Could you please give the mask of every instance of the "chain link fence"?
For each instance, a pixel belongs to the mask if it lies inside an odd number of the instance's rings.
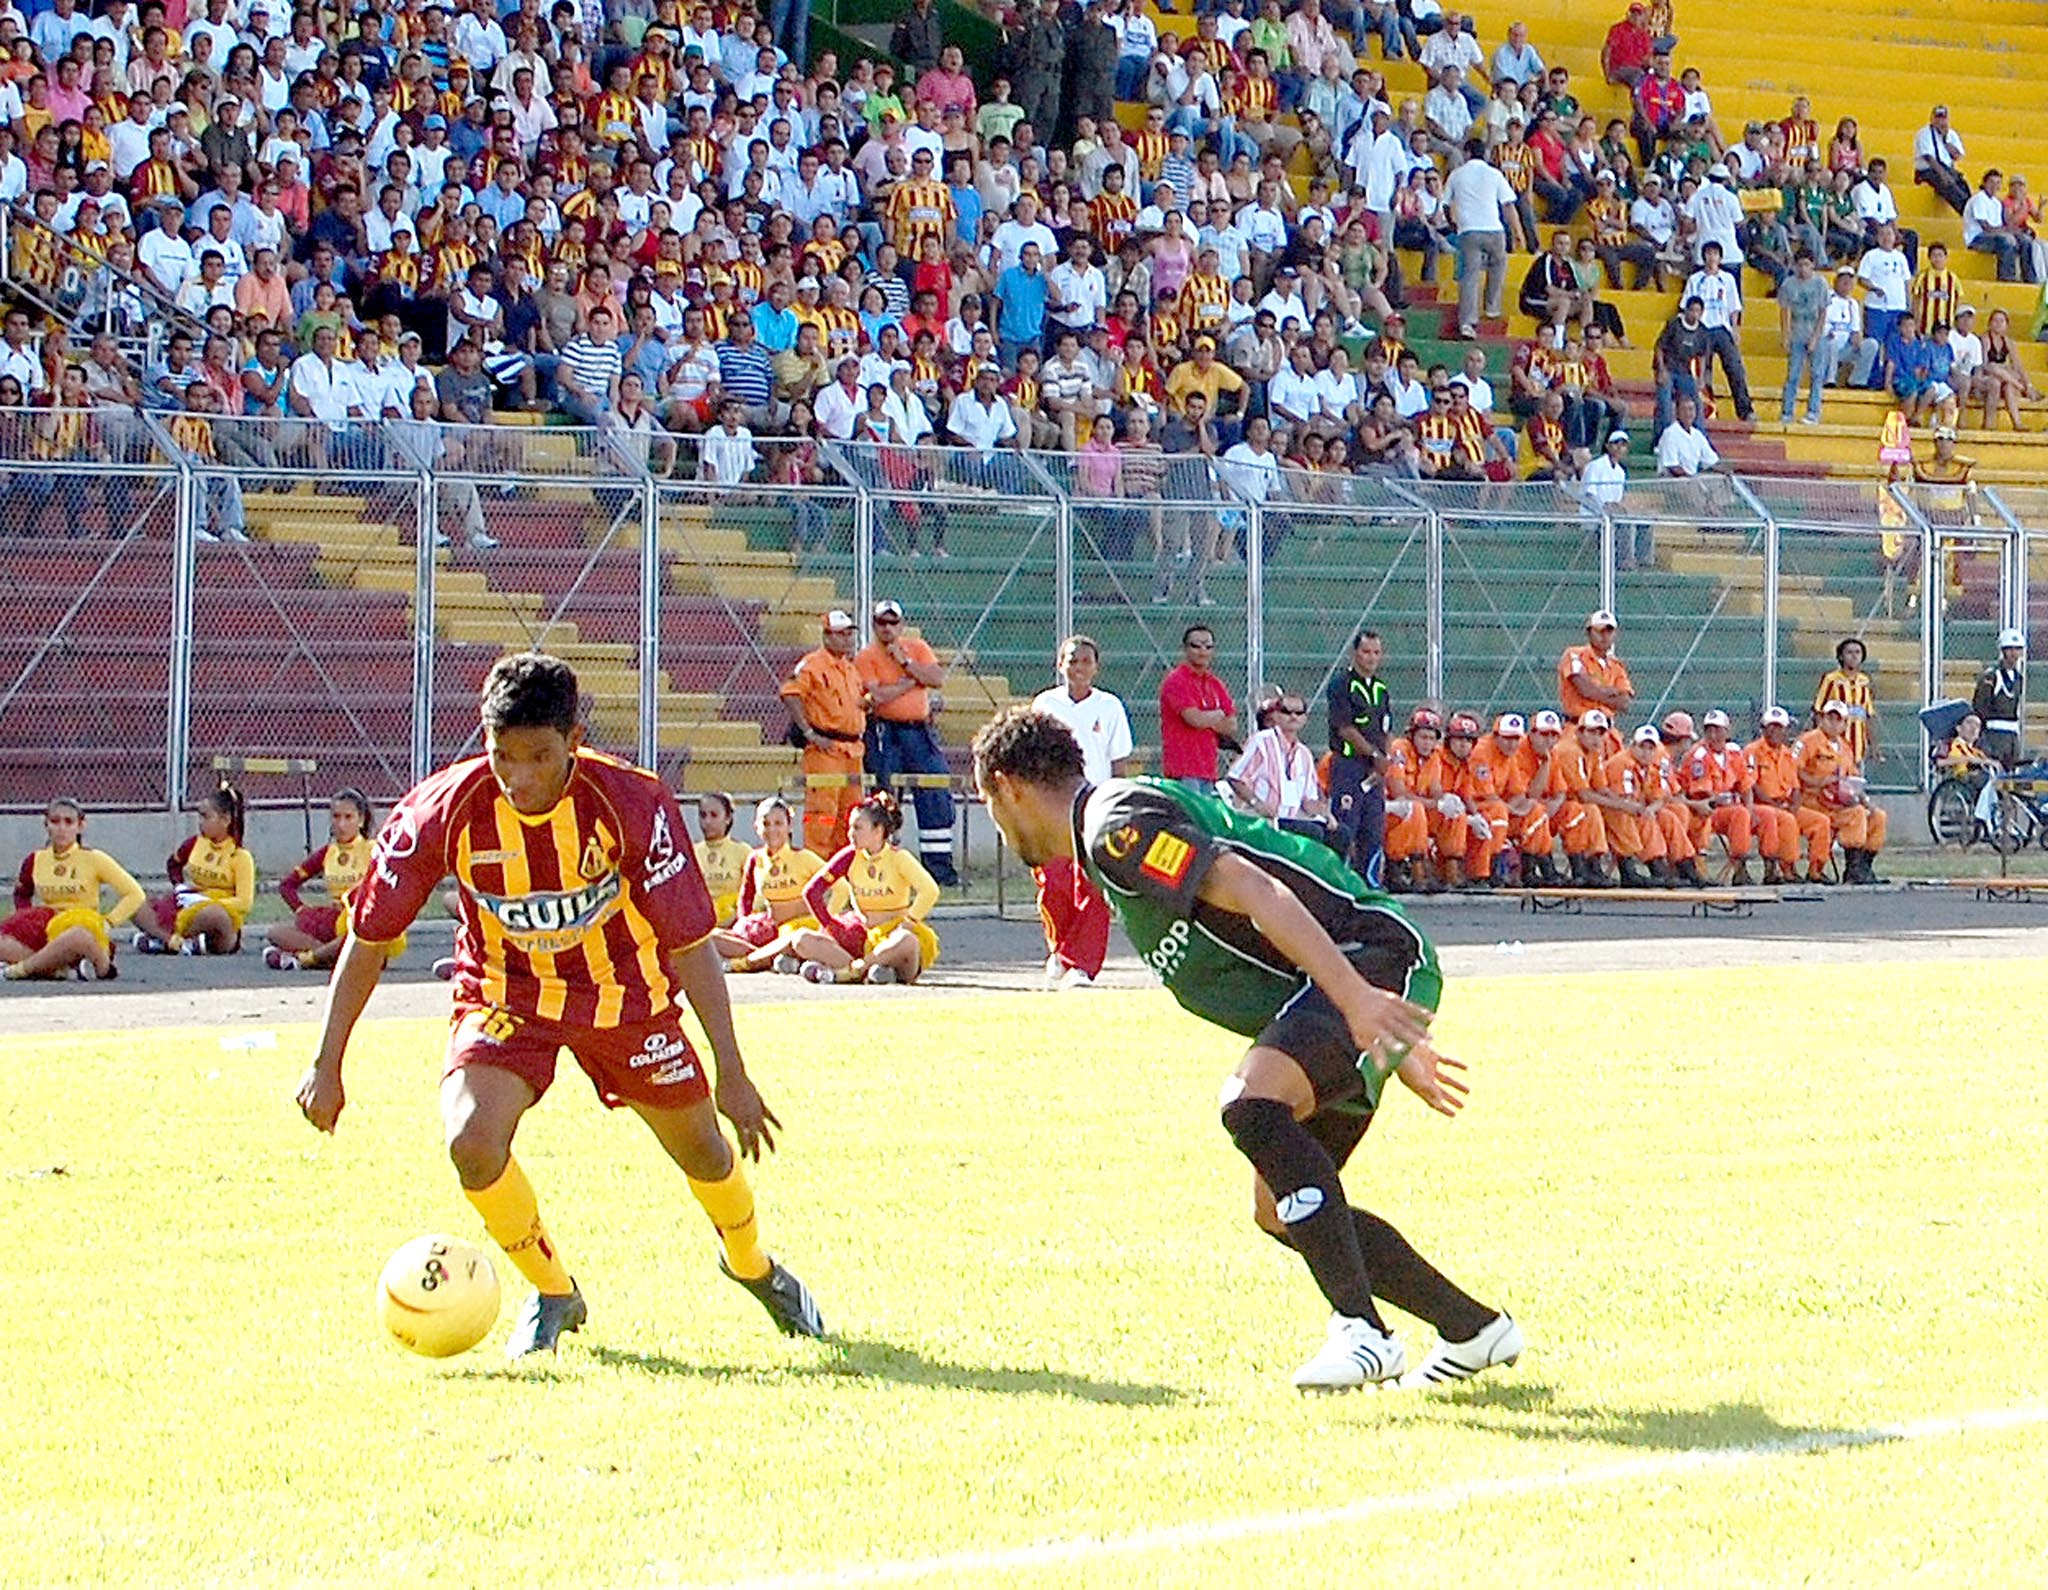
[[[1099,640],[1107,684],[1131,702],[1142,764],[1157,766],[1157,689],[1191,623],[1209,625],[1234,694],[1268,681],[1307,694],[1325,687],[1359,628],[1379,630],[1397,711],[1429,697],[1490,715],[1554,703],[1557,661],[1595,607],[1616,607],[1641,718],[1720,705],[1741,721],[1774,698],[1804,717],[1842,639],[1863,641],[1878,703],[1873,784],[1917,787],[1926,765],[1914,713],[1931,698],[1965,693],[2007,622],[2034,622],[2031,546],[2048,530],[2048,493],[1766,478],[1638,481],[1591,502],[1549,484],[1396,482],[1279,468],[1258,479],[1192,455],[977,453],[761,439],[735,469],[702,439],[622,429],[250,420],[109,410],[0,410],[0,544],[13,560],[17,598],[0,621],[0,801],[29,808],[67,784],[116,807],[179,804],[211,781],[216,758],[301,757],[381,798],[479,744],[475,693],[492,660],[511,647],[544,646],[579,667],[594,744],[651,762],[680,787],[750,795],[802,789],[779,689],[831,610],[845,609],[872,640],[875,604],[892,601],[950,671],[937,717],[940,763],[957,778],[972,731],[992,713],[1051,684],[1058,640],[1077,629]]]
[[[32,810],[59,793],[107,806],[164,807],[174,799],[172,670],[178,624],[175,594],[187,578],[180,571],[181,478],[175,463],[137,416],[125,411],[0,409],[0,553],[9,571],[6,602],[0,604],[0,807]]]

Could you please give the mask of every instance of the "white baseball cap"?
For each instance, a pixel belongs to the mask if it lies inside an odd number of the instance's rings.
[[[845,610],[833,609],[824,615],[821,628],[828,632],[845,632],[856,628],[856,622],[852,615]]]
[[[1638,728],[1634,733],[1632,737],[1634,743],[1640,745],[1646,744],[1656,745],[1661,743],[1658,729],[1652,725],[1645,724]]]
[[[1604,608],[1593,611],[1587,619],[1585,626],[1588,630],[1601,629],[1618,629],[1618,620],[1613,612]]]
[[[1532,721],[1532,732],[1561,733],[1563,729],[1563,721],[1560,714],[1556,711],[1545,709],[1534,714]]]
[[[1821,716],[1838,716],[1846,719],[1850,716],[1847,704],[1839,700],[1831,700],[1823,705],[1820,709]]]
[[[1728,713],[1720,709],[1710,709],[1703,714],[1701,721],[1703,727],[1708,728],[1718,727],[1726,729],[1732,726]]]
[[[1610,728],[1611,721],[1607,713],[1602,709],[1594,708],[1582,713],[1577,723],[1580,728],[1604,731]]]
[[[1526,722],[1520,714],[1508,713],[1500,716],[1495,722],[1494,733],[1501,738],[1522,738],[1526,732]]]
[[[1774,726],[1789,727],[1791,723],[1790,714],[1783,708],[1775,705],[1765,709],[1761,716],[1761,722],[1764,727]]]
[[[2017,628],[2008,628],[2001,631],[1998,640],[1998,649],[2018,648],[2024,650],[2027,644],[2026,636],[2023,631]]]

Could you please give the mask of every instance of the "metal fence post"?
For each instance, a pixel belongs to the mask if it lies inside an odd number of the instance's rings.
[[[1616,530],[1613,517],[1607,506],[1602,504],[1600,516],[1600,568],[1599,572],[1600,606],[1611,612],[1615,610],[1617,601]]]
[[[1055,619],[1060,641],[1075,632],[1074,602],[1075,588],[1072,506],[1064,492],[1058,496],[1055,560]]]
[[[649,474],[641,480],[642,512],[641,531],[639,669],[640,712],[639,763],[650,770],[659,765],[660,659],[664,602],[659,486]]]
[[[854,616],[863,644],[872,638],[871,625],[873,601],[873,562],[875,535],[875,512],[872,492],[859,476],[849,474],[848,478],[856,483],[854,526],[853,573],[855,612]]]
[[[1441,514],[1433,507],[1427,510],[1425,545],[1425,695],[1439,703],[1445,699],[1445,642],[1444,623],[1445,601],[1445,532]]]
[[[188,458],[175,449],[170,454],[178,465],[172,584],[172,629],[168,676],[166,769],[166,809],[176,813],[184,804],[189,756],[195,637],[196,531],[202,520],[201,489]]]
[[[432,769],[437,622],[437,539],[439,532],[439,490],[428,459],[416,457],[417,481],[415,590],[414,594],[413,721],[410,770],[415,783],[425,779]]]
[[[1265,680],[1263,617],[1264,589],[1263,502],[1247,498],[1246,510],[1245,581],[1246,622],[1247,711],[1255,710],[1259,692]]]

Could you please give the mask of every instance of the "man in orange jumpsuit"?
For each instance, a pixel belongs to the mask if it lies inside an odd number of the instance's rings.
[[[863,682],[853,660],[858,634],[852,615],[836,609],[823,616],[821,645],[800,658],[791,677],[778,692],[789,706],[793,728],[803,744],[802,766],[806,779],[803,826],[805,848],[828,858],[846,843],[848,818],[863,794],[861,778],[866,720]]]
[[[1649,724],[1637,729],[1628,747],[1608,758],[1603,767],[1606,791],[1610,798],[1607,820],[1610,842],[1619,859],[1624,887],[1672,887],[1682,880],[1696,886],[1703,882],[1697,871],[1683,807],[1671,783],[1658,728]]]
[[[1437,850],[1449,888],[1487,889],[1495,886],[1494,863],[1505,842],[1505,805],[1500,801],[1496,781],[1497,763],[1474,758],[1482,726],[1474,713],[1459,711],[1448,719],[1442,753],[1444,759],[1443,786],[1447,798],[1438,805],[1445,821],[1437,836]],[[1492,813],[1497,812],[1503,821],[1495,823]]]
[[[1430,766],[1440,746],[1442,718],[1428,707],[1417,707],[1411,714],[1406,733],[1393,739],[1388,749],[1385,776],[1386,809],[1385,848],[1389,892],[1435,892],[1436,880],[1429,854],[1431,809],[1420,782],[1425,766]]]
[[[1724,837],[1732,864],[1731,883],[1740,886],[1753,882],[1748,861],[1753,848],[1753,810],[1750,799],[1751,778],[1747,756],[1729,737],[1730,721],[1726,713],[1718,709],[1707,711],[1702,721],[1703,737],[1689,749],[1679,766],[1679,785],[1691,812],[1690,837],[1696,849],[1704,851],[1712,833]]]
[[[1802,805],[1829,817],[1833,839],[1843,847],[1842,881],[1856,886],[1882,882],[1874,873],[1874,860],[1886,839],[1887,821],[1885,814],[1868,803],[1860,770],[1849,744],[1849,714],[1845,703],[1831,700],[1821,708],[1820,726],[1801,736],[1796,746]]]
[[[1610,730],[1617,728],[1636,696],[1627,668],[1614,650],[1619,625],[1613,612],[1601,608],[1589,615],[1586,626],[1587,643],[1566,648],[1557,668],[1560,703],[1566,720],[1575,723],[1589,710],[1599,709],[1609,718]],[[1618,735],[1610,733],[1607,743],[1610,752],[1622,749]]]
[[[1552,823],[1564,846],[1572,885],[1583,888],[1605,888],[1614,886],[1605,861],[1611,847],[1606,824],[1608,797],[1605,792],[1603,770],[1610,724],[1605,710],[1595,708],[1583,713],[1570,735],[1560,733],[1551,756],[1555,782],[1562,786],[1562,799]],[[1538,713],[1535,734],[1544,735],[1546,719],[1563,728],[1560,714]]]
[[[1832,847],[1832,823],[1825,813],[1801,805],[1798,754],[1790,742],[1790,716],[1782,707],[1772,706],[1762,713],[1760,737],[1744,748],[1751,774],[1751,794],[1765,860],[1763,880],[1766,884],[1785,884],[1797,881],[1800,843],[1805,838],[1809,857],[1808,879],[1819,881]]]
[[[1570,797],[1558,752],[1564,728],[1560,713],[1546,709],[1533,714],[1527,734],[1515,751],[1508,785],[1510,814],[1521,824],[1525,880],[1541,886],[1556,886],[1561,880],[1553,859],[1553,848],[1560,834],[1565,807]]]
[[[1546,808],[1529,794],[1531,778],[1549,779],[1547,748],[1539,761],[1525,765],[1521,754],[1530,747],[1525,721],[1518,713],[1499,716],[1492,731],[1477,742],[1470,757],[1472,766],[1485,769],[1494,794],[1478,807],[1500,839],[1499,866],[1504,875],[1512,870],[1522,884],[1535,886],[1552,882],[1549,866],[1552,839]]]

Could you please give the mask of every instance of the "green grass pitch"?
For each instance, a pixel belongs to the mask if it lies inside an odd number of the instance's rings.
[[[434,1100],[442,1027],[373,1020],[358,1034],[340,1135],[323,1140],[299,1122],[290,1098],[310,1033],[285,1030],[278,1051],[223,1050],[220,1027],[10,1040],[0,1124],[0,1216],[6,1236],[0,1583],[703,1584],[883,1567],[866,1581],[985,1585],[1730,1584],[2038,1583],[2048,1552],[2048,1423],[1837,1450],[1692,1463],[1687,1455],[2031,1405],[2047,1395],[2048,1283],[2040,1227],[2048,1082],[2033,1045],[1975,1018],[1985,974],[1956,963],[1452,981],[1439,1036],[1472,1065],[1473,1104],[1449,1124],[1398,1092],[1352,1165],[1348,1186],[1475,1292],[1514,1309],[1532,1344],[1520,1366],[1451,1395],[1298,1399],[1287,1377],[1320,1339],[1324,1313],[1302,1268],[1249,1226],[1247,1176],[1216,1122],[1215,1094],[1240,1045],[1178,1013],[1163,993],[815,1000],[739,1013],[753,1067],[788,1135],[756,1182],[768,1242],[816,1289],[837,1343],[787,1343],[714,1267],[709,1227],[635,1121],[605,1114],[570,1066],[519,1146],[593,1315],[555,1362],[508,1372],[498,1352],[524,1286],[506,1265],[507,1317],[479,1351],[439,1366],[401,1354],[373,1326],[370,1293],[385,1255],[424,1229],[482,1238],[440,1149]],[[965,1563],[956,1555],[1178,1527],[1214,1528],[1174,1542]],[[2048,1005],[2048,962],[1999,962],[1998,999],[2023,1013]],[[1334,1524],[1284,1516],[1379,1500],[1384,1511]]]

